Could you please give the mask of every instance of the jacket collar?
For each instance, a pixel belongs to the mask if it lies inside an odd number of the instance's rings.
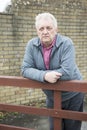
[[[63,36],[59,34],[57,34],[56,41],[55,47],[56,45],[57,49],[63,42]],[[33,39],[33,45],[38,46],[36,47],[41,46],[40,39],[37,37]]]
[[[55,46],[58,48],[63,42],[63,36],[58,33],[57,35],[56,42]]]

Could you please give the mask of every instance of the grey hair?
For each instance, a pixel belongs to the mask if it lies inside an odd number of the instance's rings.
[[[39,25],[39,23],[41,19],[52,20],[54,27],[57,28],[57,20],[56,19],[52,14],[48,13],[40,13],[42,14],[38,14],[35,19],[35,23],[36,29]]]

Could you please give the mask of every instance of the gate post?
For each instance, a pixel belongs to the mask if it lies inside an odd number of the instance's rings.
[[[54,90],[54,109],[59,110],[61,110],[61,92],[59,91]],[[62,120],[63,119],[59,118],[54,117],[54,130],[62,130]],[[56,115],[58,115],[58,112],[55,112]]]

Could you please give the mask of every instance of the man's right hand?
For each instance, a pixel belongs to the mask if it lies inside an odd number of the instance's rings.
[[[58,81],[57,80],[62,76],[62,74],[55,71],[51,71],[46,73],[44,78],[45,80],[46,81],[50,83],[54,83]]]

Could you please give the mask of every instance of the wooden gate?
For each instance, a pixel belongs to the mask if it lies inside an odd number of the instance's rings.
[[[87,121],[87,113],[85,112],[80,112],[64,110],[61,109],[61,91],[70,91],[81,92],[86,93],[87,91],[87,81],[80,81],[76,80],[70,81],[58,81],[58,82],[53,84],[47,83],[43,83],[36,81],[28,79],[22,77],[8,76],[0,76],[0,86],[6,86],[23,87],[39,89],[43,89],[52,90],[54,91],[54,107],[53,109],[41,108],[34,107],[22,105],[3,104],[0,104],[0,111],[4,111],[13,112],[19,112],[27,114],[34,114],[44,116],[50,116],[54,118],[54,130],[61,130],[61,124],[62,118],[68,119],[72,119],[84,121]],[[25,128],[19,127],[6,125],[4,124],[0,124],[0,130],[34,130],[29,128]],[[57,101],[59,102],[56,102]]]

